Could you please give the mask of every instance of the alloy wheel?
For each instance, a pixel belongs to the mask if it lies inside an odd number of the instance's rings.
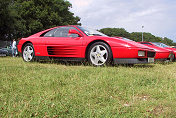
[[[108,52],[106,48],[102,45],[96,45],[91,49],[90,54],[90,59],[93,64],[97,66],[105,64],[108,58]]]
[[[23,59],[28,62],[32,60],[34,56],[34,51],[32,46],[29,45],[25,47],[23,51]]]

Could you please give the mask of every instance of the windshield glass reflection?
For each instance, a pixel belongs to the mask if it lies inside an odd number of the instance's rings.
[[[80,26],[76,26],[81,30],[88,36],[108,36],[96,30],[89,28]]]

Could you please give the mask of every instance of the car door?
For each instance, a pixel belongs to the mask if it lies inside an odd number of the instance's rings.
[[[83,58],[83,54],[82,50],[83,46],[83,37],[81,37],[76,34],[69,34],[69,29],[73,29],[78,30],[74,27],[68,26],[63,26],[65,27],[60,27],[52,30],[48,32],[44,35],[44,37],[48,37],[44,39],[45,45],[47,50],[48,56],[57,57],[72,57]]]

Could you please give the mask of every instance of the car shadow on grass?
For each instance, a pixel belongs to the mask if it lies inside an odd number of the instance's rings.
[[[114,64],[112,63],[107,65],[99,66],[95,66],[87,62],[86,60],[82,61],[64,61],[56,60],[52,59],[54,60],[40,60],[36,62],[42,63],[45,64],[43,63],[50,64],[64,65],[67,66],[83,66],[98,67],[118,67],[116,68],[120,67],[133,68],[151,68],[155,67],[155,63],[156,64],[166,65],[173,64],[173,62],[157,62],[149,64]]]
[[[46,64],[55,64],[59,65],[72,66],[80,66],[84,65],[82,66],[87,65],[83,63],[85,62],[80,62],[74,61],[76,62],[72,61],[71,62],[69,61],[64,61],[50,60],[41,60],[43,61],[38,61],[39,63]]]
[[[156,65],[152,64],[136,64],[132,67],[137,68],[152,68]]]
[[[59,65],[72,66],[83,66],[87,67],[85,66],[96,67],[103,67],[101,68],[108,67],[118,67],[116,68],[120,67],[133,68],[152,68],[156,65],[154,64],[110,64],[102,66],[94,66],[89,63],[85,61],[81,62],[77,61],[61,61],[53,60],[47,61],[49,60],[45,61],[47,60],[43,61],[42,59],[42,61],[38,61],[39,63],[46,64],[55,64]]]
[[[175,63],[173,62],[156,62],[152,64],[123,64],[118,66],[128,67],[141,68],[152,68],[156,66],[157,64],[162,65],[169,65]]]

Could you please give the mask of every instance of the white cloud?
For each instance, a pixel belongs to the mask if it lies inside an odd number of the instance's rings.
[[[127,31],[132,32],[139,32],[142,30],[141,26],[144,25],[144,30],[145,32],[149,32],[155,35],[162,37],[167,36],[165,37],[171,38],[171,39],[176,41],[176,34],[175,29],[176,25],[175,20],[176,22],[176,14],[174,13],[176,8],[176,1],[168,0],[115,0],[68,0],[72,3],[73,7],[71,10],[75,15],[80,17],[81,19],[81,23],[84,25],[98,29],[108,27],[122,27],[126,29]]]
[[[83,13],[83,15],[87,8],[88,9],[89,9],[89,5],[94,1],[92,0],[68,0],[71,4],[72,2],[72,9],[71,9],[75,14],[79,14],[79,15]]]

